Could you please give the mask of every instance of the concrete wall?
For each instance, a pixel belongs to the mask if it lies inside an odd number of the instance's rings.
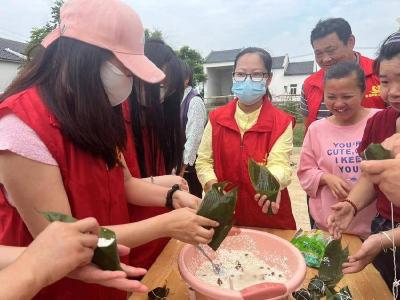
[[[14,79],[18,72],[19,63],[10,62],[6,61],[0,61],[0,93],[3,93],[4,91],[7,87],[12,81]]]
[[[207,80],[204,87],[205,98],[212,97],[231,95],[232,79],[233,65],[213,66],[209,66],[205,65],[204,70],[207,75]]]
[[[278,70],[273,70],[273,78],[270,87],[271,94],[274,96],[288,94],[290,93],[290,86],[291,84],[295,84],[297,85],[297,89],[296,94],[300,95],[301,91],[301,88],[304,81],[309,75],[294,75],[292,76],[284,75],[284,69],[276,69]],[[286,92],[285,90],[285,85],[287,88]]]

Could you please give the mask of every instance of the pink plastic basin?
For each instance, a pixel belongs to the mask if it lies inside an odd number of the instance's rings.
[[[198,250],[192,245],[188,245],[184,246],[179,255],[178,264],[181,275],[188,286],[194,291],[195,299],[200,300],[218,300],[222,299],[227,300],[235,300],[239,299],[252,300],[275,299],[284,299],[292,292],[298,289],[303,283],[306,273],[306,265],[303,257],[299,250],[287,241],[279,237],[269,233],[255,230],[232,228],[230,235],[248,235],[255,243],[255,247],[260,254],[260,257],[264,257],[273,256],[279,258],[284,258],[286,267],[289,275],[287,283],[263,283],[251,286],[240,291],[231,290],[217,287],[206,283],[202,281],[195,276],[196,271],[206,260]],[[236,250],[244,250],[239,243],[233,245],[229,244],[229,249]],[[268,261],[266,262],[278,267],[279,263]],[[221,247],[228,248],[224,242]]]

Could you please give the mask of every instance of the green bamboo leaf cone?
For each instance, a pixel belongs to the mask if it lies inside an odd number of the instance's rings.
[[[258,193],[262,196],[266,196],[270,202],[276,202],[277,196],[280,189],[280,185],[277,179],[273,175],[267,168],[256,163],[253,159],[248,159],[248,168],[249,176],[256,193]],[[270,206],[267,213],[269,215],[273,214],[271,206]]]
[[[103,227],[100,227],[98,245],[95,250],[93,255],[92,262],[98,266],[103,270],[108,270],[113,271],[122,270],[120,263],[117,246],[116,237],[115,233],[111,230],[107,229]],[[74,217],[67,215],[55,212],[39,212],[50,222],[58,221],[62,222],[71,223],[78,221]]]
[[[215,252],[218,248],[228,234],[233,225],[233,220],[234,212],[236,207],[237,199],[237,188],[234,188],[228,192],[224,194],[224,190],[228,183],[229,182],[220,182],[222,183],[217,183],[212,186],[211,190],[207,192],[197,213],[198,215],[217,221],[220,225],[219,227],[215,228],[215,232],[212,241],[208,244]]]

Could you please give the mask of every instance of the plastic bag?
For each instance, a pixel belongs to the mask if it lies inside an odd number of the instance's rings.
[[[307,265],[309,267],[319,268],[322,259],[324,255],[327,244],[331,241],[331,237],[328,236],[319,230],[304,231],[301,229],[299,229],[294,236],[291,241],[291,242],[296,248],[300,250],[304,257]]]

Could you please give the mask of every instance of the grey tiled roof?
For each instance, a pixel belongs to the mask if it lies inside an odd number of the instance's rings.
[[[279,69],[283,68],[283,64],[285,56],[279,56],[277,57],[272,57],[272,69]]]
[[[2,38],[0,38],[0,60],[4,60],[17,62],[21,62],[24,60],[23,59],[5,50],[7,48],[19,53],[24,54],[25,50],[27,44],[20,42]]]
[[[206,58],[206,63],[215,63],[228,62],[232,62],[234,61],[236,56],[242,49],[232,49],[232,50],[212,51],[210,53]]]
[[[305,61],[303,62],[295,62],[289,63],[284,75],[303,75],[312,74],[314,71],[314,62],[312,61]]]
[[[235,58],[237,55],[242,49],[231,49],[233,50],[212,51],[210,53],[206,58],[205,63],[217,63],[230,62],[234,62]],[[283,68],[283,64],[285,56],[279,56],[277,57],[272,57],[272,69],[278,69]]]

